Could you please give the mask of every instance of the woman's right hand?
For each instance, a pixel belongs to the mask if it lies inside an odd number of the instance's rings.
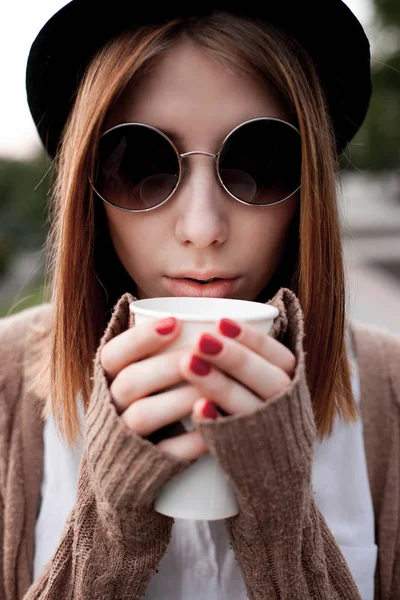
[[[199,391],[192,385],[186,382],[184,387],[167,391],[160,391],[185,381],[178,369],[179,360],[187,348],[151,356],[173,342],[180,335],[182,323],[175,319],[175,326],[171,333],[161,335],[156,329],[163,325],[163,321],[148,322],[129,328],[109,341],[102,349],[100,361],[110,383],[110,393],[116,409],[128,428],[145,438],[161,428],[179,421],[184,417],[191,415],[194,403],[202,397]],[[158,442],[157,447],[161,450],[181,459],[193,460],[209,450],[197,429],[189,432]]]

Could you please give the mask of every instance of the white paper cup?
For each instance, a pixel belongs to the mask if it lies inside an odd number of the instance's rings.
[[[192,346],[202,332],[215,333],[217,321],[222,318],[232,319],[240,323],[248,323],[267,335],[271,328],[274,320],[280,311],[272,305],[249,301],[235,299],[200,297],[157,297],[135,301],[130,304],[130,310],[135,316],[135,324],[138,325],[146,321],[152,321],[173,316],[182,322],[182,330],[178,338],[159,353],[167,353],[185,347]],[[155,511],[175,518],[201,520],[216,520],[231,517],[238,513],[238,505],[234,492],[227,479],[225,473],[209,452],[199,457],[196,462],[183,472],[175,476],[164,486],[155,502]],[[190,416],[181,421],[186,431],[194,430],[194,426]],[[183,383],[168,389],[181,387],[189,384]]]

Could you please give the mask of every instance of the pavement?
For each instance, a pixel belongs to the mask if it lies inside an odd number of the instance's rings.
[[[373,324],[400,336],[400,174],[385,174],[374,177],[354,172],[342,176],[342,184],[340,198],[344,251],[348,290],[348,314],[350,318]]]

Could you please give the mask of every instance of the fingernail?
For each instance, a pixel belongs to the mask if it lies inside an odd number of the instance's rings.
[[[206,361],[199,357],[195,355],[191,356],[191,361],[189,367],[191,371],[197,375],[204,376],[210,373],[211,369],[211,365]]]
[[[166,335],[172,333],[172,332],[175,328],[176,324],[176,320],[173,316],[168,318],[164,319],[157,322],[156,327],[156,331],[161,335]]]
[[[240,333],[241,332],[241,328],[238,324],[233,321],[229,319],[221,319],[219,326],[221,333],[231,338],[237,337]]]
[[[216,419],[218,417],[218,413],[214,405],[211,401],[207,400],[204,405],[201,411],[202,416],[206,418],[212,419]]]
[[[200,339],[199,345],[200,351],[206,354],[215,355],[222,351],[223,346],[221,342],[217,339],[211,335],[207,334],[203,334]]]

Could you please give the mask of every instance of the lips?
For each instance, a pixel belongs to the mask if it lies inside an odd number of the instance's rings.
[[[201,283],[190,278],[174,278],[166,277],[165,280],[168,287],[174,296],[208,297],[223,297],[227,298],[232,296],[236,289],[240,280],[240,277],[232,279],[217,279],[210,283]]]
[[[213,282],[218,280],[222,280],[222,278],[212,278],[207,280],[203,280],[187,277],[183,278],[183,279],[200,283],[201,284],[205,284]]]
[[[201,271],[189,270],[174,274],[168,274],[168,277],[175,279],[189,279],[197,281],[205,281],[207,282],[214,279],[219,279],[223,280],[234,279],[238,277],[238,276],[231,272],[222,270],[212,269],[208,269]]]

